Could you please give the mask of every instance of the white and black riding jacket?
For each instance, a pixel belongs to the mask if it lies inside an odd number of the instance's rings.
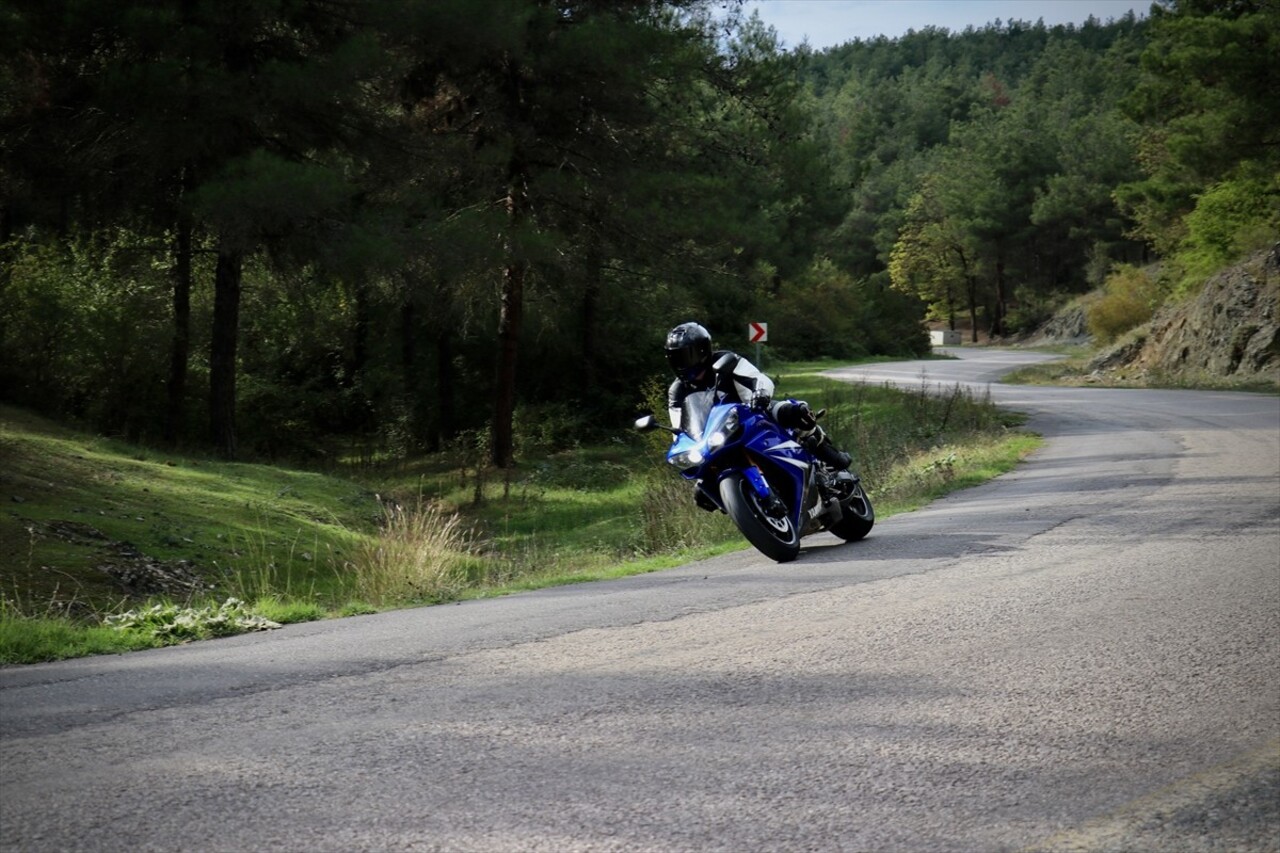
[[[669,416],[673,427],[679,428],[684,399],[691,393],[715,387],[721,400],[749,405],[753,402],[767,404],[772,398],[775,389],[773,381],[748,360],[730,351],[718,351],[712,354],[712,366],[694,381],[676,379],[669,388],[668,396]]]

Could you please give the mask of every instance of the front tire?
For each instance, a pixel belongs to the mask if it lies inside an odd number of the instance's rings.
[[[790,562],[798,556],[800,548],[800,536],[789,516],[775,518],[766,512],[749,481],[741,473],[731,473],[720,482],[720,494],[728,514],[749,542],[765,555],[778,562]]]
[[[857,541],[863,539],[872,529],[875,519],[874,509],[860,482],[856,479],[843,488],[839,498],[842,514],[840,521],[830,525],[828,529],[837,536],[847,541]]]

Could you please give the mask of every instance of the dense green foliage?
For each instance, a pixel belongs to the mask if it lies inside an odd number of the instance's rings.
[[[1031,327],[1061,302],[1102,282],[1113,264],[1173,259],[1180,286],[1276,233],[1278,9],[1274,0],[1166,0],[1147,19],[1053,27],[1010,20],[955,34],[937,28],[822,50],[781,50],[771,30],[712,0],[0,0],[0,397],[131,439],[277,458],[398,457],[465,445],[505,467],[533,443],[565,444],[626,420],[661,367],[660,339],[670,325],[696,317],[728,347],[743,346],[747,321],[771,322],[771,347],[787,358],[920,354],[925,316],[1001,336]]]
[[[1111,196],[1116,184],[1139,176],[1130,138],[1137,126],[1121,110],[1121,100],[1136,83],[1146,27],[1129,17],[1105,26],[1091,20],[1081,27],[1029,25],[1015,21],[957,35],[930,29],[895,40],[853,44],[835,52],[825,60],[824,86],[833,90],[827,120],[832,134],[849,141],[837,147],[857,200],[844,229],[863,236],[852,244],[848,263],[873,275],[886,275],[894,287],[929,302],[933,315],[955,327],[965,319],[975,338],[981,324],[996,336],[1024,330],[1043,320],[1061,298],[1098,283],[1090,272],[1117,260],[1141,258],[1142,247],[1129,239]]]
[[[1205,275],[1247,251],[1273,243],[1280,232],[1280,113],[1274,105],[1280,101],[1280,4],[1272,0],[1180,0],[1170,9],[1154,7],[1151,46],[1142,56],[1143,79],[1126,106],[1144,125],[1139,148],[1145,171],[1144,179],[1119,187],[1118,196],[1135,219],[1136,232],[1176,263],[1172,285],[1180,291],[1196,285]]]

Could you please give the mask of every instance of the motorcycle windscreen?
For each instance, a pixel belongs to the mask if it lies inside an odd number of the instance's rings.
[[[679,428],[693,439],[698,440],[702,439],[706,424],[715,402],[714,391],[710,390],[691,393],[685,398],[682,405],[681,420]]]

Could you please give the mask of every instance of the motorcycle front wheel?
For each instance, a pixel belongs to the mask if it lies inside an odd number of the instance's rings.
[[[800,549],[800,536],[789,516],[779,518],[769,515],[750,483],[742,474],[734,472],[726,476],[720,483],[720,494],[728,514],[749,542],[765,555],[778,562],[788,562],[796,558]]]

